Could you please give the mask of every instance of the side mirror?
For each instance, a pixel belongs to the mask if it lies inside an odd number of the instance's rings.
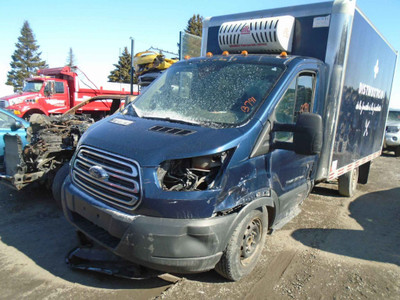
[[[54,94],[55,92],[54,86],[54,82],[50,81],[49,80],[46,84],[44,91],[45,96],[49,96],[48,97]]]
[[[322,139],[323,135],[322,124],[322,119],[320,115],[311,113],[303,113],[298,115],[298,118],[295,126],[295,130],[293,139],[294,147],[294,151],[299,154],[308,155],[320,154],[322,147]]]
[[[288,124],[274,123],[273,127],[273,131],[284,132],[293,132],[293,142],[281,142],[279,141],[272,144],[272,149],[283,149],[293,151],[298,154],[305,155],[309,155],[320,154],[322,147],[322,139],[323,135],[322,124],[322,119],[320,115],[312,113],[302,113],[297,116],[297,120],[296,124]]]
[[[19,129],[24,127],[22,123],[20,121],[16,121],[12,123],[10,127],[12,131],[15,131]]]

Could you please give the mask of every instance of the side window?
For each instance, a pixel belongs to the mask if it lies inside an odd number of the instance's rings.
[[[55,82],[55,93],[64,93],[64,83],[62,82]]]
[[[275,116],[276,120],[280,123],[294,123],[294,112],[296,93],[296,80],[294,80],[289,87],[285,93],[285,94],[281,100],[276,108],[275,112]]]
[[[47,82],[45,86],[44,93],[46,94],[50,94],[51,92],[51,83],[49,82]]]
[[[304,112],[311,112],[313,102],[315,86],[315,81],[316,75],[313,73],[301,73],[294,79],[275,109],[275,118],[278,123],[292,124],[296,123],[298,115]],[[294,133],[286,132],[276,132],[275,136],[275,140],[285,142],[291,142]]]
[[[315,75],[309,74],[305,74],[307,75],[300,75],[297,80],[297,90],[295,110],[295,122],[297,119],[297,115],[302,113],[305,112],[311,112],[311,107],[314,94],[314,87]]]
[[[55,85],[54,81],[47,81],[45,87],[44,92],[46,96],[49,96],[53,94],[55,90]]]

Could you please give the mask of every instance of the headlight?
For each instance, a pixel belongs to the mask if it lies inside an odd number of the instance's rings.
[[[221,174],[223,170],[230,158],[234,150],[230,150],[215,154],[206,156],[172,160],[164,161],[157,170],[157,176],[160,184],[163,189],[169,191],[195,191],[206,190],[214,187],[219,174]]]

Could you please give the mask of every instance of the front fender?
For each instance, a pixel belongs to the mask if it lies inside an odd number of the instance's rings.
[[[7,107],[8,110],[13,110],[15,115],[22,118],[25,114],[29,112],[40,113],[48,115],[48,114],[46,111],[40,104],[36,103],[20,103],[22,104],[18,104],[10,106]]]

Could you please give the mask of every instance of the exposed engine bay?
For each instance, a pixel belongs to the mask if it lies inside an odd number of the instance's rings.
[[[218,154],[207,156],[182,159],[172,160],[166,161],[162,163],[157,172],[159,181],[163,189],[169,191],[197,191],[210,189],[215,185],[215,181],[225,161],[229,156],[227,152],[223,152]]]
[[[26,130],[28,144],[23,148],[21,140],[17,135],[4,135],[5,147],[4,163],[5,167],[5,174],[0,174],[1,182],[5,183],[19,190],[35,181],[45,184],[49,189],[52,185],[54,177],[59,169],[70,160],[77,146],[79,140],[83,133],[94,123],[99,120],[120,110],[126,105],[135,99],[135,96],[113,95],[103,95],[90,98],[83,101],[66,112],[62,115],[48,116],[41,114],[34,114],[29,118],[30,125]],[[106,100],[105,105],[109,107],[109,110],[101,111],[92,111],[91,114],[80,114],[82,107],[96,101],[103,101]]]
[[[19,190],[28,184],[39,179],[43,183],[51,184],[51,180],[55,173],[62,165],[70,160],[82,135],[95,121],[87,115],[73,115],[69,114],[54,116],[50,117],[42,114],[33,114],[30,119],[30,126],[26,130],[28,143],[22,150],[18,142],[19,136],[8,136],[5,140],[6,144],[5,151],[6,173],[10,177],[12,185]]]

